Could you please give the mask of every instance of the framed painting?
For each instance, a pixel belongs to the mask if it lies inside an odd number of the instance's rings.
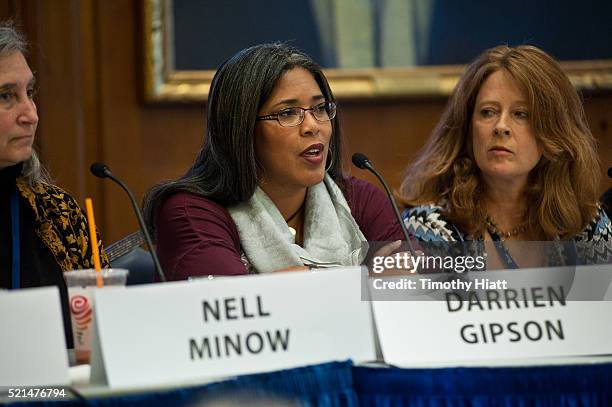
[[[280,41],[289,43],[305,51],[323,66],[335,95],[340,99],[360,99],[422,97],[447,97],[453,89],[466,64],[486,48],[501,44],[515,45],[528,43],[538,46],[557,58],[577,88],[587,92],[612,90],[612,24],[607,20],[612,13],[612,2],[597,0],[579,6],[568,0],[560,0],[553,3],[518,0],[501,14],[494,4],[478,0],[463,2],[447,0],[305,0],[288,4],[280,0],[255,1],[237,0],[222,2],[211,0],[141,0],[144,60],[144,97],[147,102],[205,102],[216,67],[240,49],[259,43]]]

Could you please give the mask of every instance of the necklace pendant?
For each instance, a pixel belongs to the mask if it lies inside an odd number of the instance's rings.
[[[515,228],[511,231],[503,231],[498,228],[496,224],[491,217],[487,215],[485,220],[487,229],[491,235],[495,234],[499,236],[500,240],[504,241],[509,238],[514,236],[518,236],[519,234],[524,233],[527,229],[527,225],[524,223]]]

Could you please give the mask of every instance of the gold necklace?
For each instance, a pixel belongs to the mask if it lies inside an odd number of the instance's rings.
[[[502,241],[509,238],[514,236],[518,236],[519,234],[524,233],[527,229],[527,224],[525,221],[510,231],[503,231],[499,229],[497,225],[491,217],[488,214],[486,217],[486,223],[487,229],[491,235],[495,235],[499,236]]]

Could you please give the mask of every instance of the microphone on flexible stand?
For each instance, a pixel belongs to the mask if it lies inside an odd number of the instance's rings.
[[[108,166],[103,163],[96,162],[91,165],[90,170],[93,175],[99,178],[109,178],[119,185],[127,194],[132,205],[138,221],[141,230],[153,261],[157,273],[161,282],[166,282],[167,280],[160,264],[147,229],[141,212],[133,195],[124,182],[114,176],[111,172]]]
[[[383,178],[374,168],[368,157],[361,153],[355,153],[352,157],[352,163],[357,167],[361,169],[365,169],[371,172],[376,176],[383,186],[390,202],[394,210],[397,220],[398,221],[410,250],[413,253],[415,253],[411,243],[410,235],[409,234],[402,219],[392,194],[387,184]]]

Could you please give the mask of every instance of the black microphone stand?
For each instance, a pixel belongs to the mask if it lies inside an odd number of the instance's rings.
[[[390,201],[408,246],[411,253],[415,253],[415,252],[412,246],[410,236],[401,218],[400,212],[394,199],[391,191],[387,184],[381,175],[376,171],[371,163],[368,158],[364,155],[360,153],[355,153],[352,158],[352,161],[354,165],[361,169],[366,169],[375,175],[380,182],[383,186]]]
[[[146,226],[139,207],[138,206],[135,198],[124,182],[114,176],[106,165],[99,163],[94,163],[91,167],[91,172],[96,176],[102,178],[109,178],[119,185],[127,194],[132,205],[135,213],[147,246],[152,257],[157,274],[162,282],[166,282],[167,280],[161,266],[153,245],[152,240]]]

